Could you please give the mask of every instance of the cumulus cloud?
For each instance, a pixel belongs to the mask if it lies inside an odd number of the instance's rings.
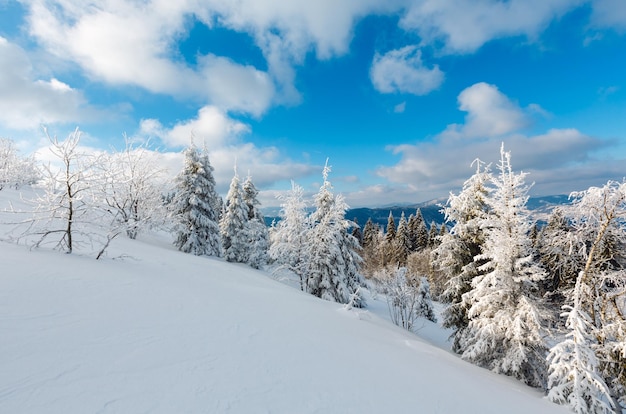
[[[88,121],[105,113],[89,105],[80,90],[74,89],[69,85],[53,77],[49,79],[39,79],[33,68],[31,61],[28,55],[23,49],[0,36],[0,103],[0,123],[8,128],[16,130],[31,130],[39,128],[43,124],[62,123]]]
[[[522,35],[532,39],[548,26],[551,21],[561,16],[585,2],[585,0],[511,0],[507,1],[489,0],[424,0],[410,2],[399,24],[404,30],[416,32],[425,44],[442,44],[445,52],[452,53],[472,53],[490,40],[497,38]]]
[[[28,20],[30,33],[53,54],[60,58],[76,62],[93,78],[115,85],[132,85],[141,87],[153,93],[161,93],[184,98],[193,98],[219,106],[225,110],[241,111],[257,116],[263,114],[271,104],[275,92],[273,82],[268,74],[249,65],[238,64],[227,58],[212,55],[200,56],[197,67],[192,67],[182,61],[175,51],[176,42],[184,35],[186,29],[185,22],[199,5],[194,1],[181,1],[173,2],[153,1],[149,3],[95,1],[87,8],[83,2],[74,0],[60,1],[31,0]]]
[[[599,171],[604,170],[601,174],[606,178],[617,172],[616,168],[609,169],[607,163],[594,159],[594,152],[616,143],[589,136],[575,129],[552,129],[543,134],[527,135],[522,132],[527,120],[522,110],[492,85],[476,84],[463,91],[459,96],[459,107],[468,112],[465,124],[449,126],[431,141],[388,147],[390,151],[400,156],[399,162],[393,166],[377,168],[377,174],[393,183],[403,184],[422,195],[424,199],[444,194],[452,188],[458,188],[472,173],[471,164],[476,157],[494,164],[498,158],[500,145],[504,141],[505,149],[512,152],[513,165],[516,170],[523,170],[531,173],[529,180],[537,182],[536,190],[545,193],[565,193],[582,188],[583,183],[597,178]],[[613,179],[621,178],[618,173]]]
[[[370,78],[375,88],[382,93],[408,93],[416,95],[424,95],[439,87],[444,79],[444,75],[437,65],[430,69],[424,66],[421,57],[421,52],[417,46],[407,46],[400,49],[389,51],[383,55],[375,54],[370,72]]]
[[[464,125],[453,124],[448,127],[445,133],[451,136],[470,137],[482,137],[486,138],[502,136],[521,129],[530,123],[529,116],[520,107],[501,92],[493,85],[482,82],[473,85],[465,89],[458,96],[459,109],[467,113]],[[540,107],[535,104],[531,104],[530,111],[537,112]]]
[[[174,147],[186,146],[190,144],[192,136],[196,145],[204,145],[210,148],[218,147],[232,143],[241,135],[250,131],[250,127],[242,122],[232,119],[223,111],[217,107],[213,106],[205,106],[198,111],[198,117],[188,120],[182,121],[170,128],[165,128],[158,119],[145,119],[140,122],[140,135],[155,136],[161,139],[166,145]]]

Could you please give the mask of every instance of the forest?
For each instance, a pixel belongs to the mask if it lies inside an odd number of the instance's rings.
[[[527,174],[513,170],[511,153],[502,145],[498,163],[494,167],[478,159],[473,164],[474,171],[457,194],[451,193],[442,210],[446,223],[426,223],[419,209],[396,222],[391,213],[385,229],[369,220],[362,226],[346,218],[347,204],[343,196],[333,192],[328,163],[322,171],[323,183],[312,199],[306,199],[304,189],[294,182],[281,199],[280,220],[266,226],[252,177],[240,178],[236,168],[225,199],[218,194],[208,151],[191,145],[184,150],[184,165],[172,181],[160,166],[158,153],[129,141],[125,149],[118,152],[85,151],[80,144],[81,132],[77,129],[63,141],[50,137],[51,149],[58,163],[44,166],[32,157],[21,156],[10,139],[0,139],[0,189],[33,186],[38,196],[24,201],[31,207],[11,209],[13,230],[2,239],[68,253],[81,252],[101,259],[118,237],[136,238],[145,231],[171,232],[177,250],[199,256],[211,256],[261,269],[291,273],[298,281],[301,290],[320,298],[357,308],[368,307],[361,292],[367,289],[386,295],[392,321],[411,331],[418,316],[434,320],[432,300],[446,304],[441,323],[452,330],[452,350],[465,360],[544,391],[549,399],[578,413],[621,413],[626,407],[626,182],[612,181],[570,194],[570,203],[553,209],[547,223],[541,225],[532,219],[527,206],[531,185],[526,183]]]

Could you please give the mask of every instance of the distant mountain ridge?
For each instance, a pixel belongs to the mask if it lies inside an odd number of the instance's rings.
[[[347,210],[345,217],[350,220],[356,220],[361,227],[371,218],[374,223],[386,227],[390,211],[393,216],[397,225],[403,211],[407,219],[411,214],[415,214],[418,208],[419,208],[428,228],[433,221],[439,226],[444,222],[444,216],[442,212],[443,207],[447,201],[447,198],[441,198],[413,204],[366,208],[354,208]],[[561,205],[565,205],[570,203],[568,195],[551,195],[528,198],[527,207],[536,221],[545,222],[548,216],[554,207]],[[266,223],[269,225],[275,220],[279,219],[280,208],[269,208],[264,211]]]

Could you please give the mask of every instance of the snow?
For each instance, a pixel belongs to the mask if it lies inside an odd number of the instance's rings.
[[[215,258],[200,257],[175,251],[168,236],[151,234],[132,240],[121,238],[113,243],[105,259],[35,249],[0,241],[0,413],[376,413],[380,412],[469,413],[567,413],[567,409],[549,402],[543,394],[511,378],[500,376],[462,361],[459,357],[433,344],[449,346],[443,338],[449,334],[426,320],[416,335],[390,324],[382,298],[370,298],[367,310],[347,310],[343,305],[323,301],[274,279],[271,274]],[[0,201],[16,197],[14,193],[0,190]],[[2,226],[0,239],[8,228]]]

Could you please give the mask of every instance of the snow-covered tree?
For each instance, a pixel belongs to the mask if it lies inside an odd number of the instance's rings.
[[[556,208],[551,214],[546,225],[537,236],[536,244],[542,264],[548,274],[546,281],[546,289],[552,297],[552,292],[556,292],[571,291],[576,283],[577,275],[584,266],[583,246],[571,227],[566,216],[561,208]],[[564,305],[561,301],[560,305]]]
[[[30,234],[39,236],[36,247],[53,238],[55,247],[69,253],[73,252],[77,241],[75,236],[82,235],[92,243],[94,239],[93,229],[86,229],[89,224],[93,227],[97,226],[99,221],[95,219],[95,209],[92,192],[94,184],[93,175],[99,159],[96,155],[85,152],[79,147],[81,132],[77,127],[64,141],[49,137],[51,144],[50,150],[59,163],[58,167],[49,165],[44,167],[44,176],[45,192],[35,201],[37,205],[34,220],[35,226],[29,230]]]
[[[570,331],[564,341],[553,348],[550,357],[550,395],[554,401],[567,404],[581,412],[587,408],[591,412],[619,412],[619,399],[626,387],[626,309],[626,282],[623,272],[615,269],[614,257],[606,257],[607,241],[617,234],[619,239],[624,237],[624,220],[626,216],[626,183],[610,181],[602,187],[592,187],[585,191],[572,194],[573,204],[569,217],[576,233],[586,241],[583,253],[587,256],[585,264],[577,279],[571,306],[566,308],[567,326]]]
[[[409,275],[406,267],[400,267],[396,269],[387,268],[378,270],[376,278],[382,281],[382,289],[386,297],[390,317],[393,323],[410,331],[414,329],[417,319],[422,317],[434,322],[436,321],[427,278],[423,277],[416,278]]]
[[[287,195],[278,197],[282,200],[280,215],[281,219],[271,229],[270,237],[271,243],[269,251],[270,258],[277,263],[284,266],[299,276],[301,290],[305,290],[305,281],[306,265],[308,261],[306,257],[307,251],[307,246],[306,239],[309,226],[309,222],[306,210],[306,204],[304,200],[304,192],[303,188],[292,181],[292,187],[290,191]]]
[[[592,321],[588,313],[581,309],[583,291],[587,289],[581,272],[574,289],[573,306],[565,306],[566,311],[563,315],[567,317],[567,327],[570,331],[564,340],[552,348],[548,356],[549,367],[548,388],[548,398],[555,403],[567,405],[575,412],[581,414],[593,413],[598,414],[618,413],[617,408],[612,399],[609,388],[599,373],[598,360],[592,347],[597,344],[596,340],[590,332],[594,331]]]
[[[362,247],[363,245],[363,233],[360,226],[357,218],[355,217],[353,221],[354,224],[351,233],[357,240]]]
[[[176,228],[177,235],[174,244],[181,251],[197,255],[220,256],[221,252],[220,239],[219,219],[221,200],[215,189],[216,185],[208,155],[205,150],[202,154],[193,144],[184,151],[184,166],[175,179],[176,187],[170,206],[174,217],[177,223]]]
[[[386,231],[384,235],[384,241],[381,247],[382,249],[383,265],[393,264],[395,260],[394,258],[395,254],[395,248],[396,226],[394,216],[390,210],[387,222]]]
[[[13,141],[5,138],[0,138],[0,190],[9,187],[14,187],[18,188],[23,185],[30,185],[35,183],[41,178],[41,174],[33,157],[26,157],[20,156],[18,151]]]
[[[435,221],[431,221],[430,227],[428,235],[428,247],[435,247],[438,243],[437,238],[439,234],[439,230],[436,225]]]
[[[411,241],[409,231],[408,223],[405,216],[404,212],[402,212],[398,225],[396,235],[393,242],[394,244],[394,252],[393,256],[392,263],[397,263],[398,266],[402,267],[406,267],[407,262],[407,258],[411,251]]]
[[[249,249],[248,264],[252,267],[257,269],[267,263],[269,244],[269,235],[265,220],[263,215],[258,207],[260,203],[258,200],[258,192],[249,174],[243,185],[243,199],[246,204],[248,212],[247,228],[249,244]]]
[[[509,154],[502,145],[498,174],[491,179],[493,190],[485,200],[491,212],[481,220],[480,227],[487,232],[482,254],[475,257],[487,261],[480,268],[484,273],[473,278],[471,282],[472,289],[461,297],[468,308],[468,326],[461,333],[459,343],[462,358],[496,372],[515,377],[527,384],[536,387],[545,387],[545,354],[546,350],[541,331],[541,317],[533,295],[537,282],[545,278],[545,273],[534,261],[534,256],[528,236],[532,224],[526,207],[528,187],[524,181],[526,173],[513,173]]]
[[[226,206],[220,222],[220,231],[223,249],[223,257],[229,262],[247,263],[250,256],[248,234],[248,208],[245,201],[242,187],[237,173],[235,170],[226,199]]]
[[[113,217],[112,230],[125,232],[129,238],[134,239],[143,230],[162,225],[165,221],[167,212],[163,202],[165,175],[165,170],[160,165],[159,154],[148,149],[145,145],[135,146],[127,138],[125,150],[103,156],[102,169],[99,173],[99,192],[95,195],[103,205],[102,207]]]
[[[459,340],[462,332],[468,325],[468,304],[461,299],[463,295],[471,290],[471,283],[474,277],[480,274],[479,267],[485,260],[474,260],[482,251],[482,247],[485,241],[485,232],[481,225],[482,221],[489,209],[486,200],[489,192],[487,186],[491,179],[489,167],[479,160],[475,160],[476,172],[464,183],[462,191],[457,195],[451,193],[446,205],[443,210],[446,222],[453,226],[449,232],[443,234],[439,245],[433,250],[432,255],[433,266],[447,282],[440,299],[449,304],[443,314],[443,326],[454,329],[452,349],[456,352],[460,352]],[[447,228],[444,223],[441,228]]]
[[[345,213],[348,207],[341,195],[333,196],[331,183],[327,180],[330,168],[327,164],[323,171],[324,182],[315,198],[316,209],[311,216],[311,229],[307,232],[308,254],[306,289],[309,293],[324,299],[341,303],[351,303],[358,307],[363,306],[364,302],[359,296],[359,288],[362,284],[359,268],[362,260],[359,254],[360,246],[358,242],[348,231],[352,223],[345,219]]]
[[[412,247],[413,251],[419,251],[425,249],[428,245],[429,238],[428,229],[424,220],[420,209],[418,208],[416,211],[415,215],[410,216],[409,225],[410,235],[411,233]]]
[[[384,253],[381,246],[384,246],[384,234],[381,227],[374,224],[371,218],[366,223],[364,229],[362,247],[363,245],[362,256],[364,261],[363,270],[364,274],[369,277],[373,276],[378,269],[383,266],[383,257]]]

